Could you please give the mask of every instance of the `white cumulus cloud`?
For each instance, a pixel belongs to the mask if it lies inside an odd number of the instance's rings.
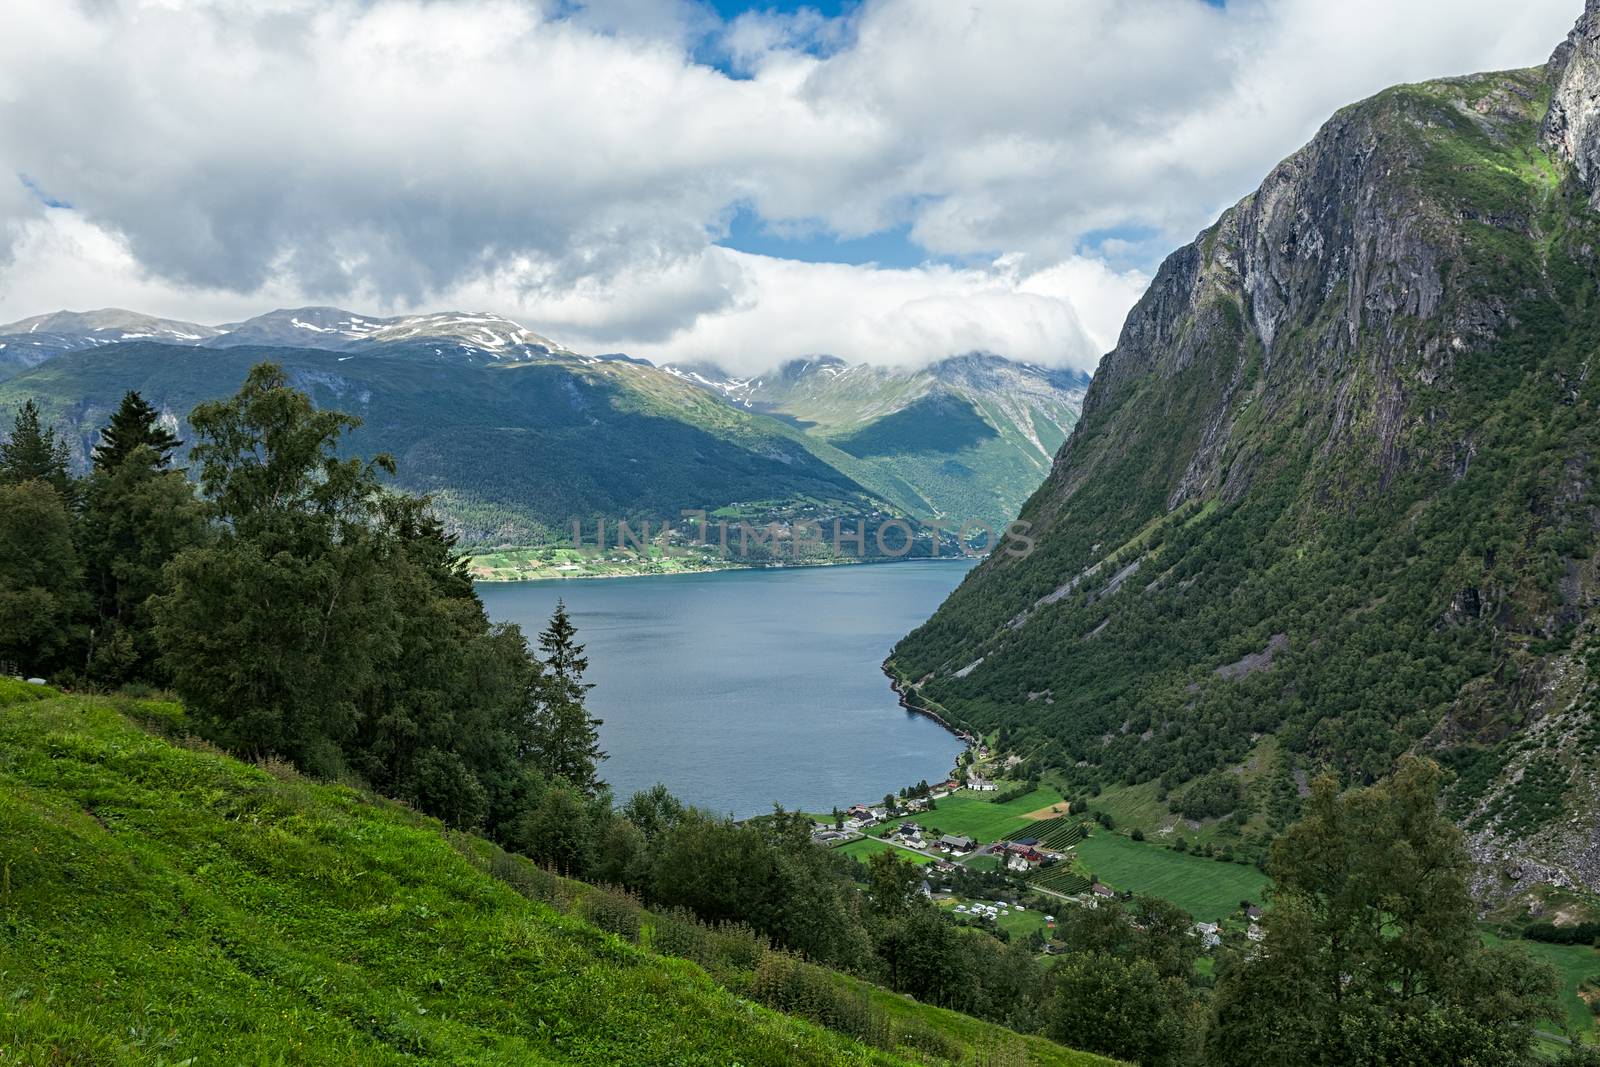
[[[752,12],[726,23],[692,0],[9,0],[0,47],[0,321],[55,308],[128,304],[163,314],[215,321],[295,302],[339,302],[378,312],[461,305],[511,314],[574,345],[755,368],[811,352],[910,363],[973,349],[1089,368],[1108,345],[1159,253],[1186,240],[1304,140],[1333,109],[1394,82],[1542,62],[1579,12],[1578,0],[1525,0],[1511,13],[1500,0],[1234,0],[1220,8],[1195,0],[865,0],[844,18]],[[719,248],[735,206],[746,205],[771,229],[851,238],[907,233],[922,266],[800,262]]]

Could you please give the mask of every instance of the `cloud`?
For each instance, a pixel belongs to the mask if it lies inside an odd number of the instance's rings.
[[[199,319],[299,301],[342,302],[378,311],[454,305],[475,296],[571,343],[749,363],[826,350],[912,362],[975,348],[1088,367],[1111,340],[1139,279],[1095,260],[1152,270],[1155,251],[1184,242],[1303,141],[1334,108],[1398,81],[1541,62],[1578,14],[1576,0],[1525,0],[1510,18],[1500,0],[1233,0],[1222,9],[1196,0],[1004,0],[952,4],[913,0],[865,0],[845,18],[751,13],[725,23],[691,0],[8,0],[9,33],[0,39],[0,176],[0,265],[0,320],[57,307],[123,303]],[[715,247],[733,204],[749,205],[769,227],[854,237],[903,228],[929,258],[920,269],[793,263]]]
[[[1113,342],[1121,317],[1149,281],[1139,272],[1114,273],[1097,261],[1078,258],[1029,275],[1014,258],[975,267],[932,265],[902,269],[796,261],[713,248],[683,273],[628,280],[626,300],[639,314],[630,332],[617,337],[611,293],[525,300],[516,311],[529,320],[556,324],[565,335],[624,350],[660,362],[713,361],[734,372],[758,372],[772,367],[774,351],[789,357],[825,353],[853,361],[906,367],[927,362],[931,355],[990,350],[1033,362],[1091,368]],[[687,304],[701,309],[688,324],[668,330]],[[511,294],[501,294],[500,304],[512,303]]]

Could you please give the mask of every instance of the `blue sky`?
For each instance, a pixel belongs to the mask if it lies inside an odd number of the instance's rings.
[[[858,6],[857,0],[819,0],[803,3],[792,0],[770,0],[766,2],[747,2],[743,0],[711,0],[710,4],[724,20],[729,20],[747,11],[772,11],[782,13],[792,13],[806,7],[828,17],[834,17],[849,13]]]

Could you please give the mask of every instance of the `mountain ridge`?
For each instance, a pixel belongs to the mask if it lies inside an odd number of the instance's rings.
[[[7,361],[8,336],[0,336],[0,407],[13,407],[35,390],[52,417],[63,417],[78,465],[85,465],[99,424],[127,388],[144,389],[176,433],[192,403],[237,387],[240,352],[287,362],[297,383],[327,405],[354,405],[389,451],[421,459],[401,467],[421,481],[410,488],[436,493],[457,531],[479,547],[547,545],[575,520],[651,517],[656,527],[687,509],[732,510],[741,516],[791,518],[816,511],[817,500],[852,501],[845,514],[1002,523],[1045,475],[1049,456],[1075,418],[1082,378],[988,356],[957,357],[913,373],[858,367],[847,384],[813,400],[809,414],[830,406],[837,415],[822,431],[777,403],[748,403],[707,379],[623,355],[582,355],[503,316],[480,312],[370,317],[333,306],[277,309],[217,328],[172,324],[161,336],[134,335],[132,325],[160,321],[123,311],[98,319],[65,312],[22,321],[23,328],[55,326],[49,344],[29,345]],[[569,415],[580,410],[622,434],[605,449],[563,445]],[[467,368],[513,368],[518,409],[489,394]],[[384,397],[402,405],[418,421],[418,441],[407,440],[389,420]],[[815,360],[789,364],[796,399],[817,383],[799,368],[832,366]],[[647,426],[688,448],[664,469],[673,447],[655,448],[641,436]],[[437,371],[439,413],[418,402],[421,377]],[[91,332],[109,324],[129,335],[126,346]],[[566,463],[572,477],[550,479],[532,469]],[[773,472],[769,491],[748,478],[756,468]],[[543,381],[550,395],[529,396],[523,383]],[[681,487],[683,500],[667,500],[661,486]],[[710,457],[727,466],[721,490]],[[440,425],[461,434],[444,446]],[[609,399],[599,408],[584,407],[601,393]],[[162,342],[163,352],[137,346],[150,340]],[[457,402],[474,410],[451,412]]]
[[[1600,890],[1600,777],[1593,771],[1597,574],[1597,395],[1588,360],[1600,337],[1592,300],[1600,222],[1594,213],[1596,103],[1588,88],[1600,83],[1600,5],[1594,2],[1547,67],[1398,86],[1340,111],[1237,205],[1164,262],[1087,389],[1081,419],[1022,513],[1039,545],[1028,558],[994,557],[976,570],[929,622],[902,640],[889,662],[914,693],[979,731],[1003,730],[1009,744],[1083,787],[1116,788],[1164,802],[1191,783],[1230,771],[1258,780],[1217,833],[1245,850],[1262,848],[1305,775],[1330,766],[1356,782],[1381,777],[1405,751],[1425,751],[1455,771],[1449,805],[1471,835],[1486,900],[1561,884]],[[1187,832],[1171,812],[1151,816],[1146,833]]]

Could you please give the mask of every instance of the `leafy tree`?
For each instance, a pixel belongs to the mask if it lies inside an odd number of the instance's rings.
[[[32,479],[15,484],[0,484],[0,665],[8,664],[12,670],[46,673],[65,665],[65,658],[79,636],[79,621],[87,609],[87,599],[82,592],[82,569],[73,542],[70,518],[61,497],[47,481]]]
[[[917,889],[922,879],[921,873],[915,864],[900,858],[893,849],[874,852],[868,860],[868,892],[874,914],[888,918],[903,916],[912,910],[918,903]]]
[[[252,757],[277,752],[315,773],[334,773],[344,765],[339,747],[358,727],[358,693],[372,686],[394,650],[400,611],[380,573],[387,546],[374,528],[381,492],[377,471],[393,469],[384,457],[372,463],[337,458],[338,438],[360,421],[339,413],[317,411],[272,363],[255,366],[235,397],[197,406],[191,415],[202,491],[223,526],[217,542],[179,554],[168,570],[172,588],[155,602],[156,634],[164,663],[192,712],[225,744]]]
[[[129,390],[106,426],[101,431],[100,439],[92,452],[93,468],[98,471],[111,471],[121,466],[136,449],[143,447],[151,449],[155,455],[154,467],[165,468],[170,461],[172,454],[183,442],[161,425],[158,411],[137,392]]]
[[[1156,967],[1147,960],[1095,952],[1069,956],[1051,973],[1054,995],[1046,1010],[1046,1033],[1053,1039],[1072,1047],[1109,1055],[1148,1067],[1158,1067],[1190,1062],[1197,1011],[1196,1002],[1186,982],[1176,977],[1163,978]]]
[[[535,859],[565,873],[581,877],[586,871],[594,854],[595,826],[587,798],[568,785],[556,784],[547,790],[534,806],[514,823],[511,832],[511,842]]]
[[[649,788],[635,793],[623,807],[622,815],[641,832],[647,841],[653,844],[659,841],[682,820],[685,814],[685,807],[661,782]]]
[[[68,468],[69,456],[66,442],[58,436],[54,427],[42,427],[39,407],[30,399],[23,403],[14,421],[12,432],[6,440],[0,442],[0,482],[14,485],[35,479],[50,485],[69,509],[76,499]]]
[[[1207,1052],[1209,1064],[1361,1065],[1523,1063],[1532,1055],[1534,1022],[1559,1017],[1554,973],[1516,950],[1484,948],[1478,938],[1468,880],[1471,865],[1460,833],[1438,810],[1439,769],[1430,762],[1407,757],[1390,781],[1341,793],[1331,775],[1318,780],[1303,807],[1303,817],[1275,842],[1268,869],[1274,880],[1274,906],[1265,919],[1266,937],[1261,953],[1221,976]]]

